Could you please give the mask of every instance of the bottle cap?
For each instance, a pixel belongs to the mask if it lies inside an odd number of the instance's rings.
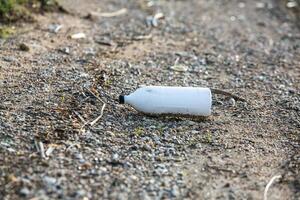
[[[124,95],[120,95],[119,98],[119,102],[120,104],[124,104],[125,102],[125,100]]]

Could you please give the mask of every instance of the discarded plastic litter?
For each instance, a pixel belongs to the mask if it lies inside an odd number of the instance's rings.
[[[126,103],[129,104],[139,111],[150,114],[180,114],[185,115],[204,116],[208,116],[211,114],[212,98],[211,91],[209,88],[191,87],[175,87],[153,86],[146,86],[138,89],[134,92],[129,95],[125,96],[121,95],[119,98],[119,102],[122,104]]]

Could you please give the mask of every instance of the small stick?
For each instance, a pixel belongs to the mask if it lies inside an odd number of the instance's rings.
[[[180,57],[177,57],[174,63],[174,66],[177,65],[180,59]]]
[[[152,35],[151,34],[147,35],[142,35],[131,38],[134,40],[145,40],[153,38],[152,37]]]
[[[90,89],[86,88],[89,92],[101,102],[103,103],[103,107],[102,105],[100,116],[99,115],[96,119],[89,123],[92,127],[93,126],[102,118],[104,112],[105,106],[106,108],[106,103],[98,96],[91,91]],[[85,123],[84,127],[86,125]]]
[[[76,143],[74,143],[72,144],[65,149],[65,151],[67,151],[73,147],[79,145]]]
[[[42,158],[43,158],[47,157],[45,155],[45,151],[43,143],[40,141],[39,140],[39,144],[38,142],[40,153]]]
[[[279,175],[272,177],[272,178],[266,186],[264,192],[264,200],[267,200],[267,194],[269,189],[275,180],[281,178],[281,175]]]
[[[99,97],[90,90],[91,89],[86,88],[91,94],[101,102],[104,104],[106,103]]]
[[[80,131],[83,131],[83,128],[90,122],[86,122],[86,121],[78,112],[74,111],[73,111],[76,116],[83,122],[83,126],[82,124]]]
[[[35,147],[38,152],[40,151],[37,140],[34,140]]]
[[[103,114],[106,104],[103,104],[100,115],[94,120],[89,124],[92,126],[94,126],[95,122],[96,123],[102,118]]]
[[[47,150],[45,154],[48,158],[49,157],[55,149],[55,147],[51,146],[47,149]]]
[[[126,14],[128,10],[125,8],[123,8],[114,12],[100,13],[94,13],[95,16],[104,17],[108,17],[106,18],[110,17],[113,17],[121,15]]]
[[[73,111],[76,116],[85,124],[86,124],[86,121],[84,119],[78,112],[74,111]]]
[[[236,100],[242,101],[243,102],[247,102],[246,99],[243,98],[233,94],[232,93],[217,89],[211,89],[211,92],[215,94],[219,94],[227,96],[235,99]]]

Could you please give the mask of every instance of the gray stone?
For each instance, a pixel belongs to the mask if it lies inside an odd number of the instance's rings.
[[[28,197],[29,196],[31,192],[30,191],[27,187],[25,187],[21,189],[19,193],[20,193],[20,195],[24,197]]]
[[[55,179],[57,178],[46,176],[42,178],[44,179],[43,180],[46,185],[50,186],[51,184],[51,186],[55,185],[57,180]]]
[[[112,158],[111,158],[113,162],[117,162],[119,159],[119,155],[116,153],[115,152],[112,156]]]
[[[235,107],[236,103],[235,99],[234,98],[230,98],[229,103],[229,104],[231,107]]]
[[[15,62],[16,60],[16,58],[14,57],[4,57],[3,60],[7,62]]]
[[[87,193],[83,190],[79,190],[77,191],[76,192],[76,197],[84,197],[86,194]]]
[[[180,193],[178,186],[175,185],[175,187],[174,185],[171,191],[171,196],[173,197],[177,197],[181,194]]]
[[[77,153],[74,155],[76,159],[81,160],[83,160],[84,159],[82,154],[81,153]]]

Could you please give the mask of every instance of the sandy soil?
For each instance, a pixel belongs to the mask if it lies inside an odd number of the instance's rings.
[[[201,199],[263,199],[264,189],[272,177],[279,175],[268,191],[268,199],[300,199],[300,155],[299,151],[300,117],[300,41],[299,22],[296,15],[284,6],[283,1],[271,0],[260,1],[176,0],[139,1],[129,0],[65,0],[60,3],[70,14],[50,13],[35,16],[37,23],[16,24],[17,35],[8,39],[0,39],[0,199]],[[150,117],[137,112],[129,106],[119,105],[117,101],[118,95],[132,92],[141,85],[203,86],[225,90],[245,98],[248,102],[241,102],[219,95],[214,96],[213,115],[206,119],[170,117]],[[189,67],[187,72],[177,72],[170,68],[179,57],[179,63]],[[114,12],[126,7],[127,13],[112,17],[100,17],[105,13]],[[103,104],[100,99],[106,103],[102,118],[92,126],[84,124],[100,116]],[[48,27],[52,24],[64,25],[57,33],[53,33]],[[81,39],[71,39],[70,35],[82,32],[87,36]],[[153,22],[154,15],[161,12],[165,17]],[[29,51],[20,51],[19,46],[23,43],[29,47]]]

